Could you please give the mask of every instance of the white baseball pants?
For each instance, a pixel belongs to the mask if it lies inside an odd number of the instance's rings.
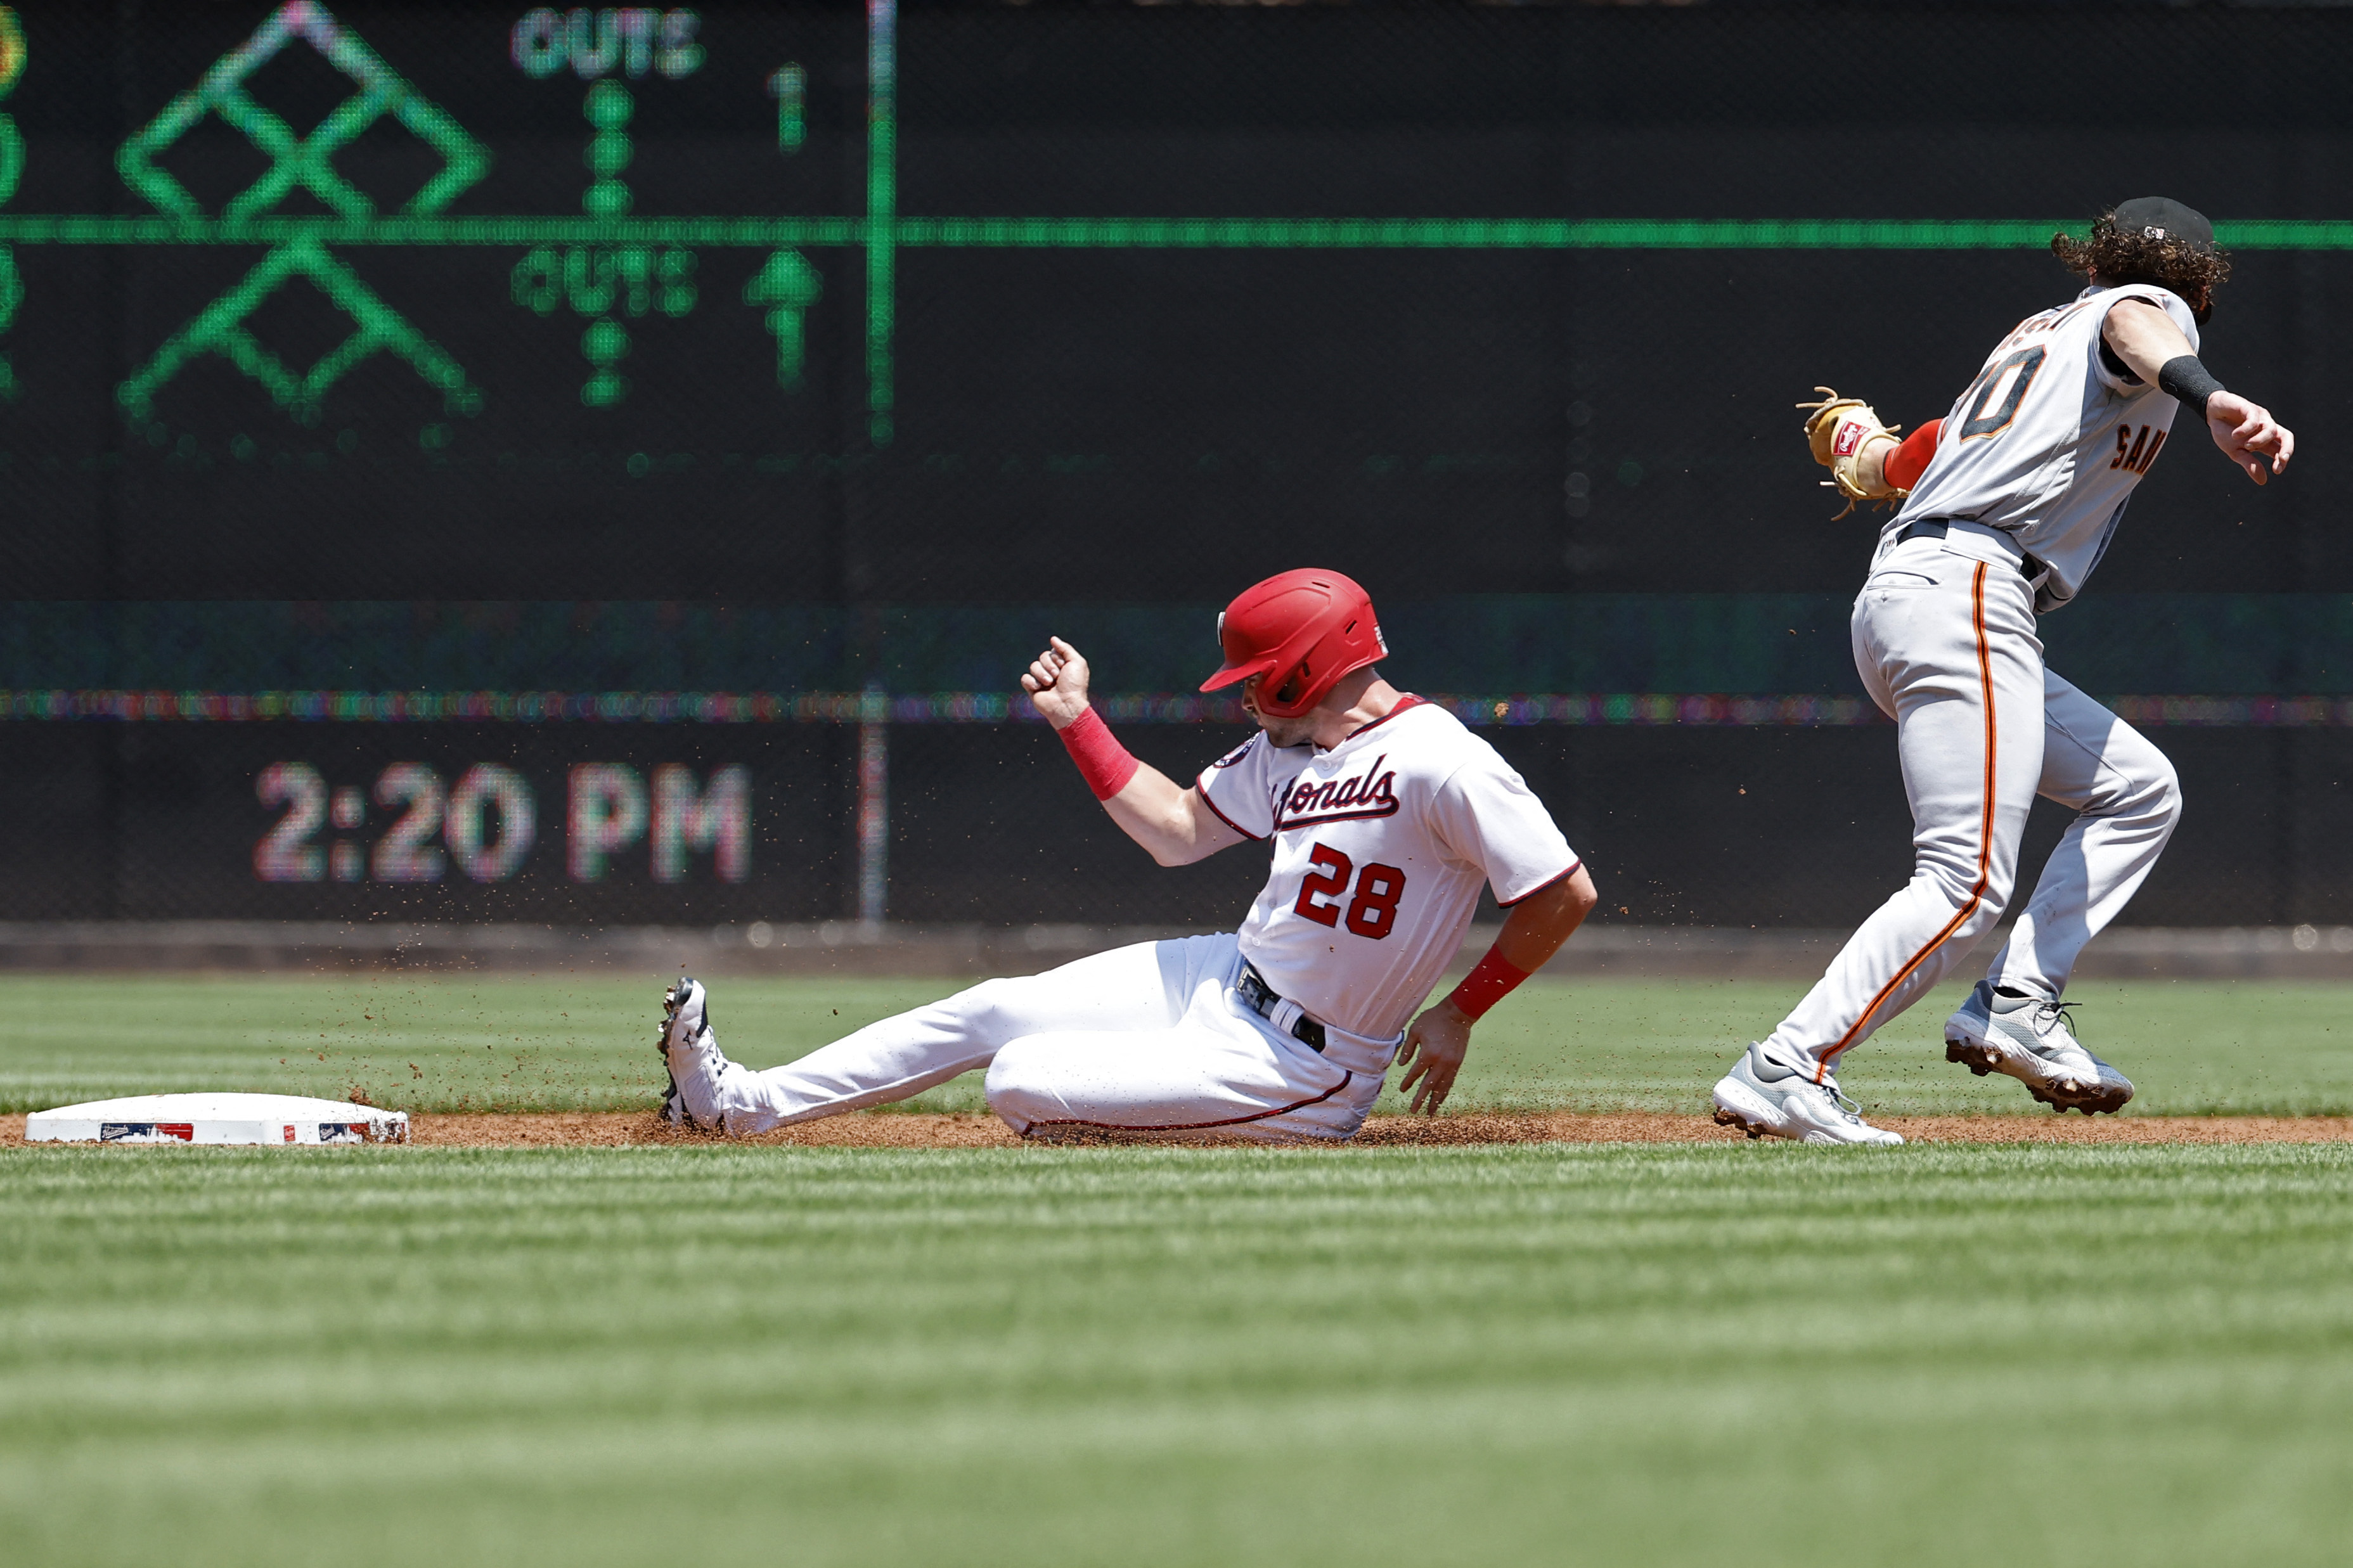
[[[990,980],[942,1001],[871,1025],[791,1063],[756,1073],[727,1060],[715,1049],[670,1052],[673,1074],[697,1122],[744,1134],[904,1099],[968,1071],[985,1068],[987,1105],[1018,1133],[1048,1137],[1109,1133],[1176,1139],[1236,1137],[1270,1142],[1347,1138],[1356,1131],[1379,1094],[1397,1041],[1373,1041],[1331,1030],[1324,1055],[1271,1026],[1233,994],[1242,963],[1233,933],[1141,943],[1091,956],[1035,976]]]
[[[1915,824],[1915,868],[1911,880],[1864,922],[1770,1041],[1828,1076],[1840,1056],[1932,989],[1999,921],[2011,896],[2021,836],[2037,793],[2077,812],[1988,975],[1997,984],[2055,1000],[2063,994],[2080,950],[2120,912],[2155,864],[2179,817],[2180,794],[2172,766],[2154,746],[2114,714],[2044,668],[2030,590],[2007,536],[1956,522],[1946,539],[1921,538],[1883,547],[1852,615],[1857,667],[1874,701],[1897,722],[1900,763]]]

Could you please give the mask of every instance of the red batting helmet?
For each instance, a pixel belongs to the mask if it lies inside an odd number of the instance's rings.
[[[1223,667],[1199,688],[1205,692],[1261,676],[1255,704],[1263,714],[1279,718],[1298,718],[1311,710],[1342,678],[1388,655],[1368,595],[1359,584],[1338,572],[1302,568],[1268,578],[1238,595],[1219,618],[1219,635],[1225,658]]]

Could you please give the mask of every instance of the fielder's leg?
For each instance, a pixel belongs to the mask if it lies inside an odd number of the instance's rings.
[[[2182,802],[2178,778],[2170,763],[2152,743],[2108,710],[2055,674],[2046,675],[2046,743],[2040,794],[2079,813],[2043,868],[2031,900],[1988,973],[1996,985],[2050,1000],[2062,996],[2082,948],[2116,918],[2155,866],[2179,821]]]
[[[1899,757],[1915,825],[1915,870],[1910,882],[1862,923],[1819,982],[1767,1040],[1753,1047],[1718,1087],[1717,1104],[1730,1118],[1779,1136],[1852,1142],[1856,1118],[1841,1111],[1832,1074],[1839,1058],[1931,989],[1997,921],[2012,888],[2018,846],[2043,763],[2042,671],[2029,590],[2015,567],[1917,539],[1883,555],[1855,605],[1853,632],[1858,668],[1879,705],[1897,721]]]
[[[2156,863],[2179,818],[2180,793],[2173,768],[2158,750],[2114,714],[2056,675],[2046,676],[2046,747],[2041,794],[2079,812],[2044,867],[2031,898],[1984,980],[1947,1024],[1947,1057],[1978,1073],[2000,1071],[2021,1079],[2037,1098],[2059,1110],[2115,1110],[2131,1099],[2134,1087],[2119,1072],[2083,1048],[2059,1003],[2081,949],[2121,911]]]
[[[1182,1016],[1196,973],[1230,961],[1235,938],[1226,935],[1145,943],[1100,953],[1037,975],[988,981],[939,1002],[878,1022],[786,1065],[756,1073],[723,1058],[700,1004],[701,986],[676,1009],[666,1036],[666,1057],[684,1110],[697,1124],[744,1134],[907,1098],[971,1070],[985,1068],[1006,1042],[1041,1032],[1080,1030],[1127,1031],[1168,1028]]]

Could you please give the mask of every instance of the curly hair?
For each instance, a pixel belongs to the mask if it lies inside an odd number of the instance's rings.
[[[2199,248],[2175,235],[2154,238],[2142,232],[2119,229],[2110,210],[2094,218],[2089,239],[2078,241],[2063,232],[2052,236],[2051,251],[2070,270],[2104,284],[2151,283],[2179,294],[2201,321],[2211,310],[2213,291],[2230,276],[2231,259],[2225,251]]]

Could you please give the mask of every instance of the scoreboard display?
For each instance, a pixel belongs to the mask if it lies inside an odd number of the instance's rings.
[[[733,599],[850,603],[1223,599],[1235,583],[1309,557],[1347,561],[1378,595],[1843,588],[1857,541],[1824,527],[1785,405],[1820,379],[1867,385],[1883,407],[1941,410],[2000,331],[2068,285],[2042,247],[2151,168],[2215,208],[2242,260],[2230,303],[2232,373],[2328,352],[2335,323],[2306,319],[2345,248],[2328,157],[2291,158],[2259,193],[2237,176],[2255,146],[2334,147],[2347,135],[2330,110],[2349,28],[2329,14],[2135,12],[2129,34],[2153,92],[2197,84],[2198,128],[2145,101],[2084,104],[2071,66],[2115,41],[2095,15],[1901,10],[1838,44],[1872,80],[1933,56],[1938,70],[1866,104],[1809,68],[1832,24],[1803,7],[1705,16],[1485,7],[967,6],[436,7],[290,0],[110,6],[29,0],[10,6],[0,81],[0,471],[22,510],[0,551],[39,597],[105,599]],[[2183,475],[2135,528],[2182,531],[2230,492],[2207,474]],[[2134,139],[2143,156],[2116,172],[2069,156],[2087,115]],[[2283,557],[2266,549],[2218,561],[2217,589],[2275,588]],[[2344,573],[2353,555],[2316,527],[2315,560]]]
[[[1460,560],[1459,578],[1514,555],[1561,577],[1569,351],[1557,335],[1558,253],[1489,234],[1552,205],[1523,160],[1488,156],[1497,107],[1468,99],[1420,118],[1415,159],[1373,176],[1345,145],[1417,67],[1409,40],[1335,73],[1312,35],[1234,34],[1274,72],[1303,68],[1332,102],[1314,156],[1200,145],[1228,115],[1254,141],[1265,94],[1055,16],[923,12],[901,28],[894,6],[526,7],[269,4],[102,8],[34,1],[13,7],[0,234],[7,277],[2,462],[39,503],[9,550],[17,575],[63,597],[982,599],[1222,594],[1237,565],[1299,541],[1426,534],[1435,507],[1478,519],[1476,538],[1414,553]],[[1503,57],[1511,28],[1440,29],[1460,74]],[[1003,545],[1039,518],[1119,549],[1026,553]],[[1440,222],[1403,260],[1364,217]]]
[[[862,257],[841,213],[862,137],[863,91],[839,83],[862,53],[854,14],[339,6],[291,1],[277,5],[16,7],[0,204],[6,288],[5,453],[12,487],[40,498],[15,563],[58,597],[505,598],[828,595],[826,510],[843,462],[889,443],[889,406],[841,428],[832,383],[863,374],[856,330]]]

